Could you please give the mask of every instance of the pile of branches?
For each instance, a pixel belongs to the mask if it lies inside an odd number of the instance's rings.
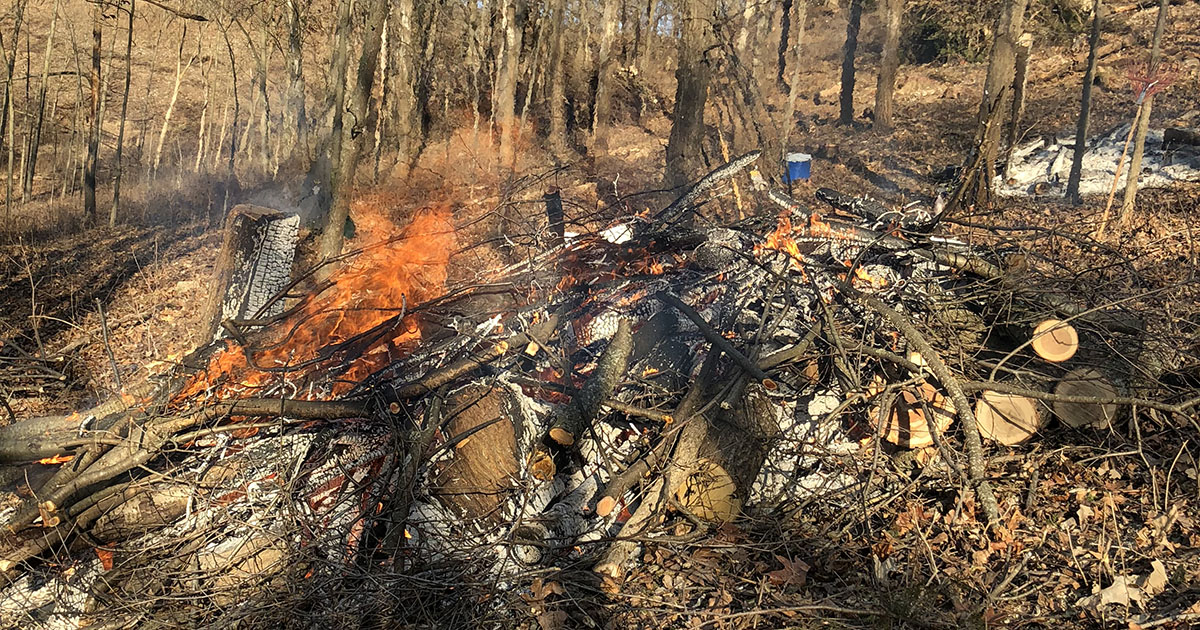
[[[557,195],[547,195],[548,217],[539,228],[560,243],[460,284],[421,304],[397,304],[399,314],[345,342],[246,398],[227,387],[181,401],[189,369],[89,410],[58,417],[24,419],[0,429],[0,465],[40,461],[1,510],[0,569],[6,578],[0,612],[34,622],[97,620],[110,624],[266,625],[284,611],[298,623],[395,622],[417,614],[464,623],[522,615],[503,602],[543,600],[554,590],[543,577],[587,572],[597,584],[620,585],[646,544],[701,540],[743,517],[794,514],[803,505],[835,515],[859,504],[878,506],[915,481],[876,473],[870,464],[884,454],[977,507],[981,521],[997,529],[1021,498],[995,492],[984,439],[1015,445],[1056,428],[1052,418],[1074,427],[1107,428],[1149,409],[1179,424],[1195,423],[1198,399],[1187,396],[1188,362],[1171,340],[1148,333],[1134,312],[1078,302],[1008,253],[986,250],[938,234],[939,208],[890,208],[868,198],[819,191],[833,212],[818,212],[778,192],[764,192],[753,218],[727,224],[715,209],[729,180],[759,157],[753,152],[714,171],[654,217],[626,216],[576,239],[565,239]],[[337,400],[327,399],[347,363],[410,324],[420,329],[420,342]],[[242,332],[247,356],[277,340],[268,328]],[[202,370],[224,343],[200,350],[185,363]]]

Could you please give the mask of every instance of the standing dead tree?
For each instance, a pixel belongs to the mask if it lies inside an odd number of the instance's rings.
[[[87,140],[87,153],[84,174],[84,213],[89,224],[97,224],[98,214],[96,203],[96,174],[101,126],[101,50],[103,5],[98,2],[93,7],[92,25],[93,29],[93,40],[91,60],[89,129]]]

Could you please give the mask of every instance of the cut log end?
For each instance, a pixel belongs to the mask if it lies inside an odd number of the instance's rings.
[[[1028,397],[985,390],[975,405],[975,414],[980,433],[983,437],[1005,445],[1015,445],[1025,441],[1040,430],[1045,424],[1047,416],[1046,408],[1041,402]]]
[[[956,412],[952,403],[930,383],[923,383],[914,390],[906,388],[893,400],[889,414],[880,430],[884,439],[893,444],[910,449],[923,448],[934,444],[925,410],[926,405],[934,416],[938,433],[944,433],[952,423]],[[871,413],[871,422],[878,425],[879,421],[879,410],[877,406]],[[882,381],[874,386],[882,391]]]
[[[701,459],[695,472],[677,489],[676,498],[682,507],[698,518],[706,521],[719,522],[728,522],[733,520],[741,510],[743,501],[737,494],[737,485],[729,472],[719,465],[709,460]]]
[[[1054,319],[1049,319],[1041,322],[1035,327],[1031,344],[1035,353],[1044,360],[1052,362],[1060,362],[1068,360],[1074,356],[1079,347],[1079,339],[1078,334],[1074,327],[1060,320]]]
[[[549,436],[557,443],[565,447],[571,447],[575,442],[575,437],[567,430],[561,427],[554,427],[549,430]]]
[[[1087,427],[1106,428],[1110,426],[1121,410],[1121,405],[1105,402],[1074,402],[1054,401],[1053,408],[1055,415],[1066,424],[1075,428]],[[1119,396],[1116,386],[1099,371],[1092,368],[1080,368],[1070,372],[1061,379],[1055,388],[1054,393],[1061,396],[1082,396],[1103,400]]]
[[[608,496],[604,496],[597,502],[596,509],[596,514],[603,518],[608,516],[617,507],[617,501],[615,498]]]

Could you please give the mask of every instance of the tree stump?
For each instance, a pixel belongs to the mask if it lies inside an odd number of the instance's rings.
[[[1043,402],[1024,396],[988,391],[984,391],[976,402],[975,413],[981,436],[1004,445],[1015,445],[1027,440],[1044,426],[1049,417],[1049,409]]]

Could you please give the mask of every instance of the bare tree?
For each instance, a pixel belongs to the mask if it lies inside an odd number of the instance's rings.
[[[801,65],[801,52],[805,35],[808,12],[810,0],[795,0],[796,10],[796,33],[792,53],[792,71],[787,103],[782,126],[783,131],[782,140],[782,149],[787,152],[787,144],[792,130],[795,126],[794,118],[799,91],[799,76]],[[785,155],[779,155],[781,160]]]
[[[178,48],[174,83],[168,105],[163,117],[163,121],[160,131],[153,161],[153,170],[157,171],[160,165],[162,153],[171,120],[178,98],[184,76],[199,54],[199,47],[202,40],[202,33],[197,39],[197,52],[193,54],[184,63],[184,53],[187,37],[187,27],[185,23]]]
[[[1086,71],[1083,80],[1080,109],[1077,125],[1072,163],[1065,196],[1074,204],[1080,204],[1082,200],[1079,191],[1081,179],[1083,158],[1086,150],[1091,104],[1092,88],[1094,83],[1098,56],[1097,51],[1099,45],[1102,22],[1102,0],[1093,0],[1093,17],[1089,41],[1089,53]]]
[[[97,2],[93,7],[92,27],[93,31],[92,61],[90,78],[91,98],[89,118],[90,122],[87,140],[87,155],[84,174],[84,210],[88,223],[94,225],[98,220],[98,213],[96,203],[96,173],[101,125],[101,59],[103,6]]]
[[[873,127],[883,130],[890,130],[893,126],[894,92],[899,61],[899,52],[901,21],[904,7],[904,0],[883,0],[880,6],[885,26],[885,32],[875,99]]]
[[[514,166],[515,156],[515,149],[513,145],[517,87],[520,55],[522,46],[523,24],[527,6],[525,0],[502,0],[500,7],[501,43],[497,64],[498,65],[493,102],[493,115],[499,129],[500,137],[500,157],[502,165],[510,168]]]
[[[36,117],[31,129],[27,137],[27,146],[24,161],[22,201],[26,202],[32,194],[32,186],[41,138],[41,133],[45,116],[45,110],[48,88],[49,69],[53,44],[59,13],[60,0],[55,0],[53,4],[51,21],[46,43]]]
[[[15,89],[13,79],[21,27],[23,22],[23,13],[28,0],[18,0],[15,9],[12,50],[11,55],[6,52],[2,38],[0,38],[0,54],[4,54],[4,64],[6,68],[7,78],[5,88],[3,110],[0,114],[0,137],[7,128],[8,135],[7,140],[8,145],[5,208],[6,220],[11,211],[13,191],[13,172],[15,153],[15,108],[13,94]]]
[[[863,7],[863,0],[850,0],[846,38],[843,50],[843,59],[841,72],[840,108],[839,123],[847,125],[852,124],[854,117],[853,93],[855,85],[855,56],[857,48]]]
[[[957,208],[970,197],[977,207],[985,207],[990,203],[991,187],[995,174],[995,165],[999,150],[1003,115],[1015,72],[1017,38],[1023,31],[1023,23],[1027,0],[1009,0],[1002,8],[997,21],[989,65],[979,111],[974,154],[969,160],[958,186],[949,203],[950,210]]]
[[[597,68],[596,93],[592,131],[593,135],[593,149],[596,153],[603,154],[607,152],[609,127],[611,122],[611,96],[615,57],[612,52],[613,41],[616,33],[618,0],[604,0],[601,35]]]
[[[352,118],[348,129],[339,111],[330,146],[335,155],[341,155],[330,174],[332,202],[323,227],[317,252],[327,259],[340,254],[344,238],[344,230],[349,214],[351,184],[359,159],[363,141],[369,101],[375,81],[384,25],[389,9],[389,0],[372,0],[368,6],[367,32],[359,58],[354,89],[345,108]],[[349,22],[348,0],[342,0],[339,18],[339,29],[346,26],[339,34],[338,49],[346,45]],[[335,101],[340,111],[341,101]],[[334,81],[340,77],[335,71]],[[343,74],[345,66],[343,57]]]
[[[1123,226],[1127,225],[1132,216],[1139,180],[1146,136],[1147,135],[1154,97],[1154,86],[1148,84],[1136,123],[1136,133],[1134,137],[1134,148],[1129,168],[1122,206],[1119,213],[1119,223]],[[1156,77],[1161,59],[1161,42],[1165,27],[1170,0],[1160,0],[1147,73],[1148,77]]]
[[[308,140],[308,126],[305,93],[305,83],[303,69],[303,51],[304,29],[302,11],[306,14],[310,0],[286,0],[288,23],[288,57],[286,65],[288,73],[287,107],[285,111],[285,120],[289,121],[288,127],[287,152],[294,157],[297,151],[306,148]]]
[[[681,29],[676,76],[677,82],[673,123],[666,150],[666,171],[664,181],[671,186],[681,186],[687,183],[702,165],[701,151],[704,138],[704,114],[710,77],[710,70],[705,54],[714,38],[711,23],[711,0],[686,0],[681,3],[679,19]]]
[[[550,0],[551,44],[548,105],[549,111],[549,141],[554,152],[563,152],[566,147],[566,124],[565,109],[566,105],[564,56],[565,10],[565,0]],[[635,37],[635,61],[639,45]]]

